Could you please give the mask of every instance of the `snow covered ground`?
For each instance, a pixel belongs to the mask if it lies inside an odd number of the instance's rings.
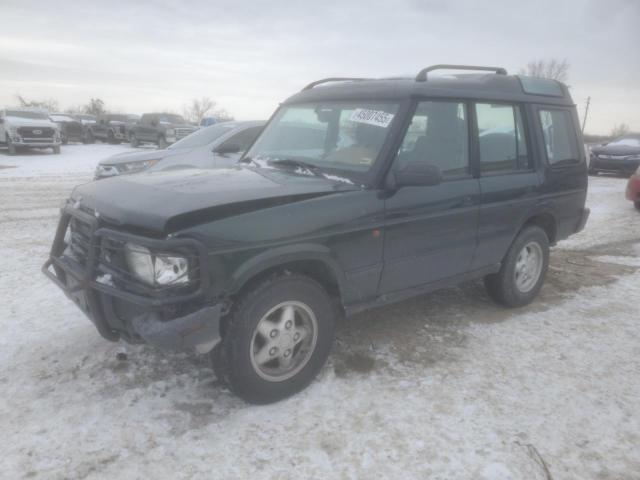
[[[623,197],[625,179],[593,177],[588,200],[593,213],[586,230],[553,250],[549,277],[538,301],[526,308],[508,311],[491,303],[477,281],[358,316],[339,329],[336,347],[327,367],[309,389],[292,398],[266,408],[246,405],[217,384],[205,358],[189,354],[168,354],[146,347],[129,347],[104,341],[85,317],[38,271],[49,250],[57,221],[58,207],[75,184],[90,180],[97,161],[127,148],[105,145],[67,145],[60,156],[37,153],[21,157],[0,156],[0,476],[4,478],[76,479],[81,478],[262,479],[352,478],[507,479],[639,479],[640,470],[640,216]],[[116,353],[127,351],[127,360],[118,360]]]

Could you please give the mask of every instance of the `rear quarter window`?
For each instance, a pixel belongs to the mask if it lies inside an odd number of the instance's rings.
[[[571,112],[566,110],[554,109],[540,109],[538,113],[542,130],[546,156],[550,165],[560,165],[580,162],[580,155]]]

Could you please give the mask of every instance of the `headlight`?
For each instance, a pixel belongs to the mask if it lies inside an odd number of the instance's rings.
[[[124,172],[129,173],[140,171],[147,169],[156,164],[160,160],[156,159],[151,160],[133,162],[130,162],[116,165],[116,167],[120,172]]]
[[[175,134],[175,130],[173,129],[167,129],[165,132],[166,135],[169,136],[174,136]]]
[[[188,261],[186,258],[166,253],[152,253],[148,248],[130,243],[125,243],[125,257],[132,274],[142,282],[150,286],[183,285],[189,283],[188,268]]]

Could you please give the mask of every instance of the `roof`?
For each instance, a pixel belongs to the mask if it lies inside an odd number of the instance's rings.
[[[527,102],[570,106],[574,103],[565,84],[553,80],[514,75],[507,75],[504,69],[490,67],[440,66],[426,68],[415,78],[347,79],[327,79],[314,82],[298,93],[287,99],[284,103],[296,103],[335,100],[369,100],[373,99],[400,100],[412,97],[447,98],[462,98]],[[426,72],[453,67],[466,70],[492,70],[498,73],[457,74],[442,76],[426,75]]]

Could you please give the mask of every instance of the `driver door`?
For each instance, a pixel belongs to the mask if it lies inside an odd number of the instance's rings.
[[[385,200],[384,266],[378,293],[386,293],[436,282],[465,273],[470,267],[476,249],[480,194],[479,181],[471,175],[469,157],[469,132],[467,106],[464,102],[437,101],[419,102],[392,168],[399,168],[407,162],[424,162],[439,167],[444,181],[438,185],[402,187]]]

